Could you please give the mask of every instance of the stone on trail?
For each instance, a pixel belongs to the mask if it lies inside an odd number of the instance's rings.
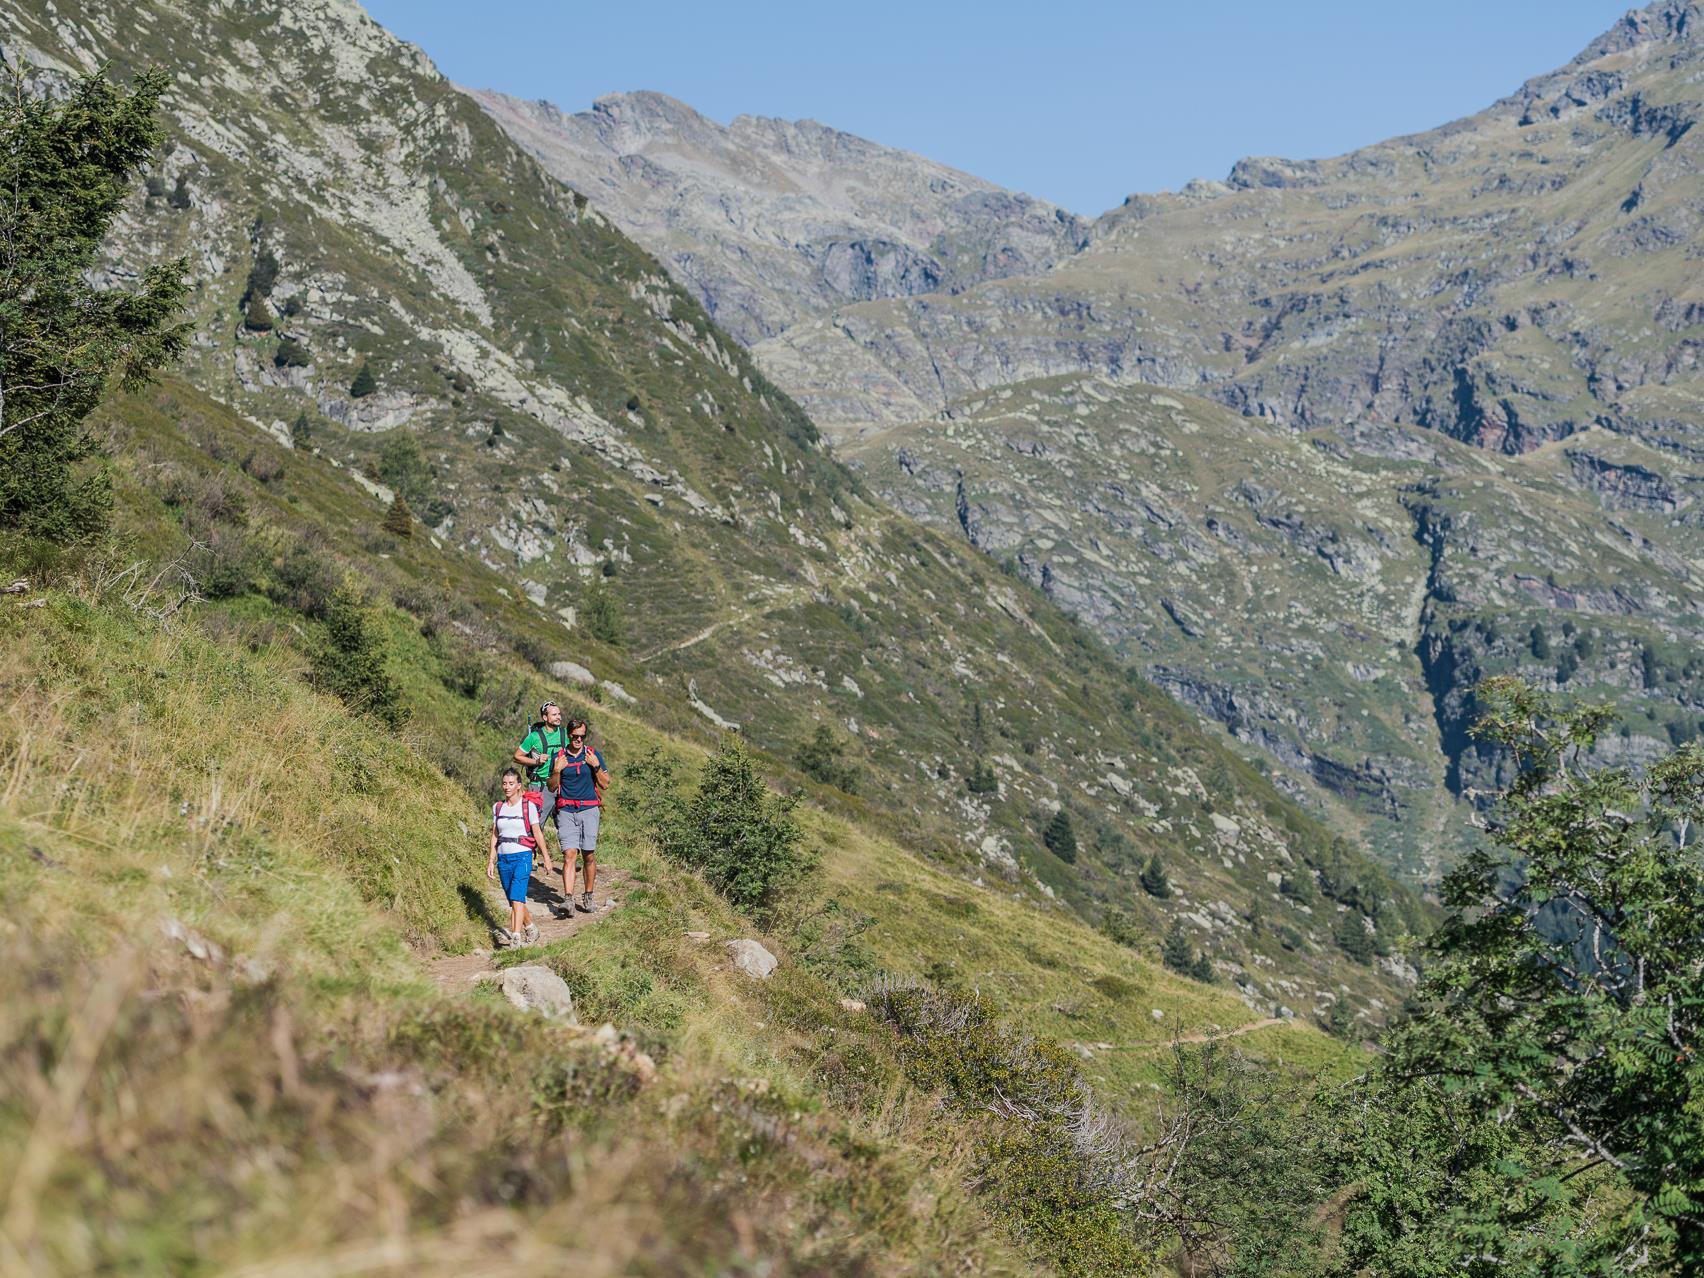
[[[533,963],[503,970],[500,980],[502,991],[511,1003],[522,1010],[534,1011],[550,1019],[559,1019],[577,1023],[571,992],[562,978],[548,968]]]
[[[557,661],[548,666],[551,677],[581,686],[590,687],[597,682],[596,677],[585,667],[576,663],[567,661]]]
[[[687,938],[696,942],[704,942],[709,940],[711,934],[706,931],[688,930],[684,934]]]
[[[768,979],[779,964],[777,958],[755,939],[738,939],[726,942],[725,947],[735,968],[756,979]]]
[[[867,1011],[867,1006],[864,1001],[852,998],[840,998],[839,1003],[840,1008],[849,1013],[861,1013]]]

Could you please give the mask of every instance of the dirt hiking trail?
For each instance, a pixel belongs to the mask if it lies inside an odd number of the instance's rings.
[[[536,863],[528,889],[528,901],[540,933],[539,941],[530,947],[522,947],[519,952],[535,951],[546,944],[564,939],[600,921],[618,906],[621,889],[629,877],[628,871],[600,865],[593,900],[595,911],[587,915],[576,910],[566,917],[557,917],[554,910],[563,904],[559,874],[544,875]],[[493,949],[488,945],[468,954],[447,956],[430,962],[427,968],[434,982],[445,990],[466,990],[484,974],[496,971],[493,961]],[[506,918],[505,904],[494,891],[487,890],[489,913],[495,918]]]

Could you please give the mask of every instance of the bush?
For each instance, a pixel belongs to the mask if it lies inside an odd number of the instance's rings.
[[[334,562],[313,545],[297,541],[273,567],[271,587],[266,592],[274,601],[315,620],[327,620],[339,587],[340,573]]]
[[[1334,939],[1339,948],[1355,962],[1365,964],[1370,962],[1374,955],[1373,939],[1366,929],[1362,916],[1356,911],[1350,910],[1341,914],[1334,930]]]
[[[792,813],[798,800],[770,793],[738,738],[729,735],[704,767],[696,793],[683,798],[678,785],[678,765],[653,751],[633,764],[626,772],[640,817],[666,856],[701,872],[709,883],[735,906],[761,917],[770,916],[783,895],[804,880],[815,867],[815,854],[803,845],[803,834]]]
[[[812,738],[797,752],[796,761],[801,771],[819,782],[839,789],[848,794],[857,794],[858,771],[842,761],[846,746],[836,739],[827,724],[819,724]]]
[[[996,794],[999,788],[998,779],[992,769],[983,760],[977,760],[965,777],[966,790],[972,794]]]
[[[402,493],[397,491],[382,523],[383,530],[400,539],[412,538],[414,521],[412,513]]]
[[[377,477],[396,492],[406,497],[411,505],[424,503],[428,496],[432,473],[417,438],[408,429],[399,429],[389,434],[381,445],[375,473]]]
[[[385,669],[383,646],[373,626],[369,609],[347,591],[340,591],[333,599],[326,618],[327,642],[313,657],[315,682],[357,712],[369,714],[394,730],[407,721],[408,709],[402,704],[400,687]]]
[[[1068,864],[1074,864],[1078,849],[1074,828],[1068,813],[1062,807],[1054,815],[1043,831],[1043,843],[1058,858]]]
[[[1215,978],[1215,972],[1209,958],[1195,949],[1181,921],[1173,921],[1162,942],[1162,961],[1167,968],[1179,974],[1210,984]]]
[[[364,361],[350,385],[349,392],[352,398],[361,398],[375,393],[378,388],[375,376],[371,367],[370,361]]]
[[[1144,935],[1134,920],[1127,912],[1115,908],[1109,908],[1104,915],[1100,928],[1110,939],[1119,944],[1132,947],[1139,945]]]
[[[593,638],[612,645],[621,643],[623,638],[623,620],[621,606],[613,591],[600,576],[589,583],[582,598],[580,613],[580,622]]]
[[[308,367],[311,362],[311,356],[305,347],[294,337],[285,336],[280,341],[273,361],[276,367],[285,368]]]
[[[1158,853],[1154,853],[1148,861],[1139,878],[1143,890],[1149,895],[1158,899],[1170,898],[1173,890]]]
[[[249,298],[244,309],[243,327],[250,332],[264,333],[272,331],[275,326],[275,319],[264,297],[258,293],[254,293]]]

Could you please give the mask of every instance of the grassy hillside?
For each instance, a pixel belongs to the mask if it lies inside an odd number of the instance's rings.
[[[176,384],[110,411],[122,449],[120,537],[93,557],[7,556],[33,583],[0,605],[0,886],[9,905],[1,937],[0,1140],[8,1272],[460,1273],[492,1264],[571,1262],[579,1272],[1100,1272],[1037,1214],[1016,1214],[988,1159],[1015,1120],[956,1108],[905,1035],[838,1000],[909,985],[981,991],[1019,1051],[1038,1032],[1068,1044],[1037,1059],[1092,1084],[1140,1130],[1157,1122],[1170,1038],[1260,1027],[1262,1019],[1229,991],[1182,979],[1069,915],[951,875],[841,811],[807,808],[803,824],[824,872],[761,933],[783,964],[763,985],[731,972],[718,941],[755,932],[698,879],[660,856],[616,791],[603,859],[631,876],[613,915],[565,942],[504,959],[546,962],[569,980],[584,1021],[619,1026],[618,1046],[514,1012],[487,987],[445,992],[426,979],[424,960],[480,944],[491,913],[480,828],[493,769],[546,681],[522,654],[544,621],[486,568],[425,538],[381,540],[371,496],[324,460],[292,452]],[[317,578],[301,555],[368,596],[373,629],[411,719],[393,730],[310,686],[324,648]],[[701,745],[666,728],[697,719],[662,689],[631,706],[593,705],[597,733],[617,765],[654,749],[699,764]],[[1239,1035],[1238,1046],[1291,1070],[1353,1070],[1360,1053],[1300,1022]],[[1080,1242],[1106,1225],[1089,1200],[1060,1209]],[[210,597],[188,598],[186,569]]]

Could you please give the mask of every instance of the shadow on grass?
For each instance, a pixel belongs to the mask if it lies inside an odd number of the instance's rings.
[[[499,919],[492,909],[486,894],[476,887],[465,883],[457,888],[468,918],[480,920],[488,927],[495,927],[499,925]],[[501,923],[506,926],[509,920],[505,919]]]

